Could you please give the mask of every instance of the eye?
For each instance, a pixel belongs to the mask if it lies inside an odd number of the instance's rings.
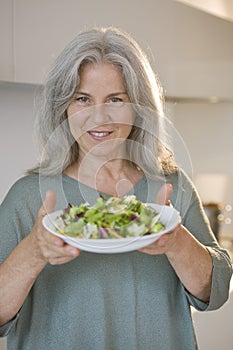
[[[80,105],[87,105],[91,104],[91,101],[89,97],[87,96],[77,96],[75,99],[76,103]]]
[[[112,97],[108,99],[107,102],[107,103],[116,105],[117,106],[121,106],[124,102],[122,98],[118,97]]]
[[[123,102],[123,100],[121,98],[117,97],[113,97],[109,99],[109,103],[116,103]]]

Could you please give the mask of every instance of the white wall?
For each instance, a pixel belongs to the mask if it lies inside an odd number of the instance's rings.
[[[199,347],[199,350],[233,350],[233,334],[232,330],[233,318],[233,292],[232,292],[227,302],[218,310],[213,311],[209,312],[201,312],[193,311],[193,320],[197,335],[197,339]],[[233,291],[233,284],[230,289]]]
[[[34,102],[35,96],[38,90],[38,87],[31,85],[4,83],[0,83],[0,150],[1,170],[0,193],[0,203],[11,185],[18,177],[23,175],[25,170],[33,165],[36,161],[36,145],[34,142],[33,127],[35,119]]]
[[[233,175],[233,156],[232,152],[233,148],[233,139],[232,135],[233,127],[233,103],[182,103],[173,105],[172,117],[177,129],[178,129],[184,140],[189,150],[192,161],[194,173],[224,173],[229,175]]]
[[[193,174],[193,178],[203,202],[215,202],[221,204],[221,209],[222,219],[220,225],[220,233],[222,238],[233,241],[233,152],[233,139],[232,135],[233,125],[233,103],[201,103],[191,104],[184,103],[173,105],[171,112],[173,121],[177,129],[182,136],[189,152],[192,163]]]
[[[34,146],[33,131],[33,127],[35,119],[34,106],[34,100],[39,87],[31,85],[4,83],[0,83],[0,152],[1,170],[0,193],[0,203],[1,203],[6,193],[17,178],[23,175],[25,170],[33,165],[36,161],[36,147]],[[6,339],[0,339],[0,350],[6,350]]]

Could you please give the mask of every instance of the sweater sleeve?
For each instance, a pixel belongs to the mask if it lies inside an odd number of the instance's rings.
[[[34,224],[36,216],[42,202],[40,193],[37,186],[34,184],[39,181],[34,176],[26,176],[26,177],[19,179],[11,188],[0,206],[0,264],[6,259],[19,242],[29,234]]]
[[[191,232],[191,234],[207,248],[212,258],[213,265],[212,278],[212,285],[210,299],[208,305],[202,302],[187,292],[187,296],[189,301],[192,306],[201,311],[205,310],[205,311],[218,309],[220,307],[225,303],[229,296],[229,287],[232,274],[232,268],[231,259],[227,251],[220,246],[215,237],[212,231],[207,217],[204,210],[199,196],[194,186],[188,177],[184,173],[180,172],[178,175],[178,181],[173,181],[174,191],[174,196],[173,201],[176,207],[180,212],[182,220],[182,224]]]
[[[36,213],[41,204],[40,194],[38,190],[38,186],[34,186],[35,181],[37,181],[35,177],[25,177],[18,180],[10,189],[0,206],[0,264],[2,264],[16,246],[31,230],[35,220]],[[0,337],[7,336],[16,323],[20,313],[20,311],[13,319],[6,324],[0,327]]]
[[[4,337],[7,336],[16,323],[19,316],[19,313],[17,313],[17,314],[12,320],[0,327],[0,337]]]

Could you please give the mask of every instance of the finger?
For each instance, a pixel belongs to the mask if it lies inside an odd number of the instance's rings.
[[[53,265],[59,265],[67,263],[73,260],[76,257],[72,257],[68,256],[70,257],[61,257],[51,258],[49,261],[50,264]]]
[[[57,246],[56,244],[51,246],[51,250],[53,250],[54,254],[57,256],[66,256],[71,257],[71,256],[75,257],[79,255],[80,251],[81,250],[73,246],[66,244],[63,240],[63,245],[61,246]]]
[[[63,239],[54,235],[45,229],[44,228],[41,232],[41,234],[46,243],[46,245],[50,245],[51,249],[53,246],[53,249],[57,247],[57,248],[62,247],[66,244],[65,243]]]
[[[80,253],[80,251],[78,248],[65,244],[64,245],[59,247],[54,245],[55,244],[47,244],[42,247],[44,257],[49,261],[52,259],[61,259],[65,258],[69,259],[77,257]]]
[[[163,185],[162,185],[158,192],[156,196],[155,202],[162,205],[170,205],[170,200],[172,193],[173,189],[172,184],[165,184]]]
[[[43,204],[44,210],[47,212],[45,213],[50,213],[54,211],[56,203],[56,196],[54,192],[50,190],[49,189],[46,193],[45,199]]]
[[[45,199],[39,211],[38,216],[40,217],[44,217],[45,215],[54,211],[56,203],[56,196],[54,192],[50,190],[49,189],[46,193]]]
[[[164,253],[159,250],[161,249],[159,249],[154,246],[153,247],[147,246],[149,247],[140,248],[138,251],[145,254],[154,255],[158,255]]]
[[[151,255],[155,255],[164,254],[167,242],[169,241],[169,237],[166,237],[166,234],[161,237],[155,242],[143,248],[139,249],[140,252],[145,253]]]

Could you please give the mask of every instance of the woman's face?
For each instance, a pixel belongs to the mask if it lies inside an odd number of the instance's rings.
[[[92,155],[99,156],[116,155],[120,150],[124,152],[124,142],[131,132],[134,116],[126,90],[120,70],[118,67],[110,63],[105,63],[101,64],[87,64],[82,67],[80,74],[80,84],[73,100],[70,104],[67,110],[69,126],[72,133],[79,145],[79,154],[82,159],[88,152]]]

